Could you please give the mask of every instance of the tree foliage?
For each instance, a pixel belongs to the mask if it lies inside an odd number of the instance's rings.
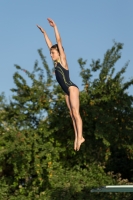
[[[68,109],[66,106],[63,93],[60,87],[55,81],[54,75],[52,73],[41,50],[38,51],[42,62],[42,68],[38,67],[38,61],[35,62],[33,72],[30,72],[15,64],[17,71],[13,77],[16,87],[11,89],[13,93],[12,99],[8,105],[5,102],[3,93],[0,97],[0,185],[1,191],[0,196],[2,200],[33,199],[44,199],[48,200],[67,199],[105,199],[132,199],[132,194],[91,194],[90,190],[94,187],[105,185],[118,184],[132,184],[133,175],[132,171],[133,159],[133,96],[128,94],[127,90],[133,83],[133,79],[124,83],[124,76],[128,63],[117,72],[115,72],[116,64],[121,57],[121,51],[124,46],[120,43],[114,43],[113,47],[105,53],[103,61],[97,60],[93,60],[89,68],[86,67],[87,61],[80,58],[78,62],[81,70],[80,75],[84,86],[84,90],[80,92],[80,111],[83,122],[83,132],[86,140],[79,152],[75,152],[73,148],[74,132]],[[22,73],[25,73],[29,79],[31,84],[28,84]],[[96,72],[99,78],[92,78]]]

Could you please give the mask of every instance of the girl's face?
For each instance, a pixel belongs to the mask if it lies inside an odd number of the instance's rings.
[[[60,56],[58,51],[55,49],[51,49],[50,52],[51,57],[53,61],[55,61],[59,60]]]

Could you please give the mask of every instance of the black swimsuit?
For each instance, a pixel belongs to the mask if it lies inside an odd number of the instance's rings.
[[[69,70],[68,70],[61,66],[62,65],[58,62],[57,61],[57,66],[55,67],[55,71],[56,79],[65,93],[68,95],[69,95],[69,90],[67,89],[71,86],[74,86],[78,88],[79,87],[72,82],[71,81],[69,77]]]

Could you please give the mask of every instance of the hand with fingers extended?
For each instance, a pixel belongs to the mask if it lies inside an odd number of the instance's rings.
[[[56,25],[54,21],[51,19],[49,18],[47,19],[50,25],[50,26],[55,27]]]
[[[44,35],[45,31],[41,26],[37,25],[37,26]]]

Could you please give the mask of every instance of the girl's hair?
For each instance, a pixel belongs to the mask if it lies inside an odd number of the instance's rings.
[[[56,49],[58,51],[59,55],[60,53],[59,49],[58,44],[54,44],[56,45],[52,45],[50,49],[51,50],[52,49]],[[63,50],[65,49],[63,48],[62,46]]]

